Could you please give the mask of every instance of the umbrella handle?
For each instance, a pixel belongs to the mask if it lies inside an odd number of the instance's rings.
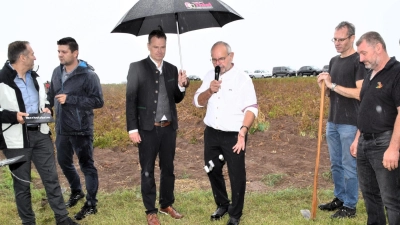
[[[325,82],[322,82],[321,87],[320,112],[319,119],[318,138],[318,142],[316,160],[314,176],[313,196],[312,198],[311,219],[315,219],[316,215],[317,201],[317,186],[318,174],[320,157],[320,153],[322,138],[322,126],[324,113],[324,109],[325,89]]]
[[[181,68],[179,69],[183,70],[182,56],[181,51],[180,37],[179,30],[178,14],[176,12],[175,15],[177,30],[178,42],[179,50],[180,62]]]

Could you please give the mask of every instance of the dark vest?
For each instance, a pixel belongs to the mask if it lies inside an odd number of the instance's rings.
[[[171,121],[171,109],[170,111],[169,101],[165,85],[165,82],[163,74],[161,73],[159,77],[159,89],[157,105],[157,109],[156,113],[155,122],[160,122],[164,114],[168,121]]]

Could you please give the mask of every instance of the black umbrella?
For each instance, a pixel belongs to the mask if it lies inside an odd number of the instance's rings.
[[[195,30],[213,27],[221,27],[228,23],[236,20],[243,19],[240,15],[229,6],[220,0],[208,0],[204,2],[190,2],[187,0],[139,0],[122,18],[111,32],[112,33],[129,33],[138,36],[143,35],[147,35],[153,30],[161,26],[165,33],[174,33],[178,34],[178,40],[181,66],[183,70],[179,34]]]

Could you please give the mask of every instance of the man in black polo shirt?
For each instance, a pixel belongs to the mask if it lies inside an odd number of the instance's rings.
[[[400,111],[400,63],[394,57],[390,58],[387,53],[385,43],[379,33],[375,32],[367,32],[356,42],[357,50],[360,55],[360,61],[364,63],[366,68],[370,69],[363,83],[360,96],[361,101],[357,123],[358,131],[355,139],[351,147],[351,154],[357,158],[357,164],[360,188],[363,196],[368,216],[367,224],[386,224],[385,208],[390,225],[396,225],[400,224],[400,169],[398,168],[399,160],[400,138],[400,116],[398,112]]]
[[[330,60],[329,67],[329,71],[321,73],[318,77],[318,83],[321,87],[322,82],[325,82],[330,101],[329,115],[326,127],[326,138],[330,157],[332,178],[334,183],[334,199],[330,202],[319,205],[319,209],[331,211],[337,210],[330,218],[346,218],[355,216],[358,199],[358,181],[356,164],[356,160],[350,153],[350,147],[355,137],[357,130],[357,116],[360,102],[359,101],[360,92],[365,74],[365,69],[364,64],[360,63],[359,55],[354,48],[355,33],[355,29],[354,25],[344,20],[335,28],[334,37],[332,41],[339,55],[337,55]]]

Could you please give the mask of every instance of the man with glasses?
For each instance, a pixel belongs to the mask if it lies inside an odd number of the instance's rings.
[[[219,80],[215,80],[216,77],[213,69],[206,74],[200,87],[196,92],[194,96],[194,104],[198,107],[207,107],[204,123],[207,125],[204,132],[204,159],[205,163],[209,168],[208,175],[211,185],[217,209],[211,216],[211,220],[219,220],[228,212],[230,217],[227,225],[235,225],[239,224],[244,204],[244,199],[246,184],[245,157],[245,148],[248,131],[258,113],[258,108],[255,90],[251,78],[241,69],[234,65],[233,60],[234,54],[227,43],[221,41],[214,44],[211,49],[211,54],[213,67],[219,66],[220,70]],[[222,171],[224,163],[227,163],[229,176],[231,184],[232,202],[228,198],[226,187]]]
[[[334,199],[330,202],[318,206],[322,210],[326,210],[330,211],[337,210],[330,218],[343,218],[354,217],[356,214],[356,207],[358,200],[358,180],[357,175],[356,160],[350,153],[350,147],[355,137],[357,130],[357,116],[359,107],[360,91],[366,70],[353,46],[355,38],[355,29],[354,25],[345,21],[340,23],[335,29],[333,41],[337,52],[341,54],[336,56],[330,60],[328,72],[324,72],[319,75],[317,80],[320,87],[324,81],[325,83],[328,95],[330,98],[330,105],[328,121],[326,127],[326,136],[331,164],[331,171],[334,184]]]

